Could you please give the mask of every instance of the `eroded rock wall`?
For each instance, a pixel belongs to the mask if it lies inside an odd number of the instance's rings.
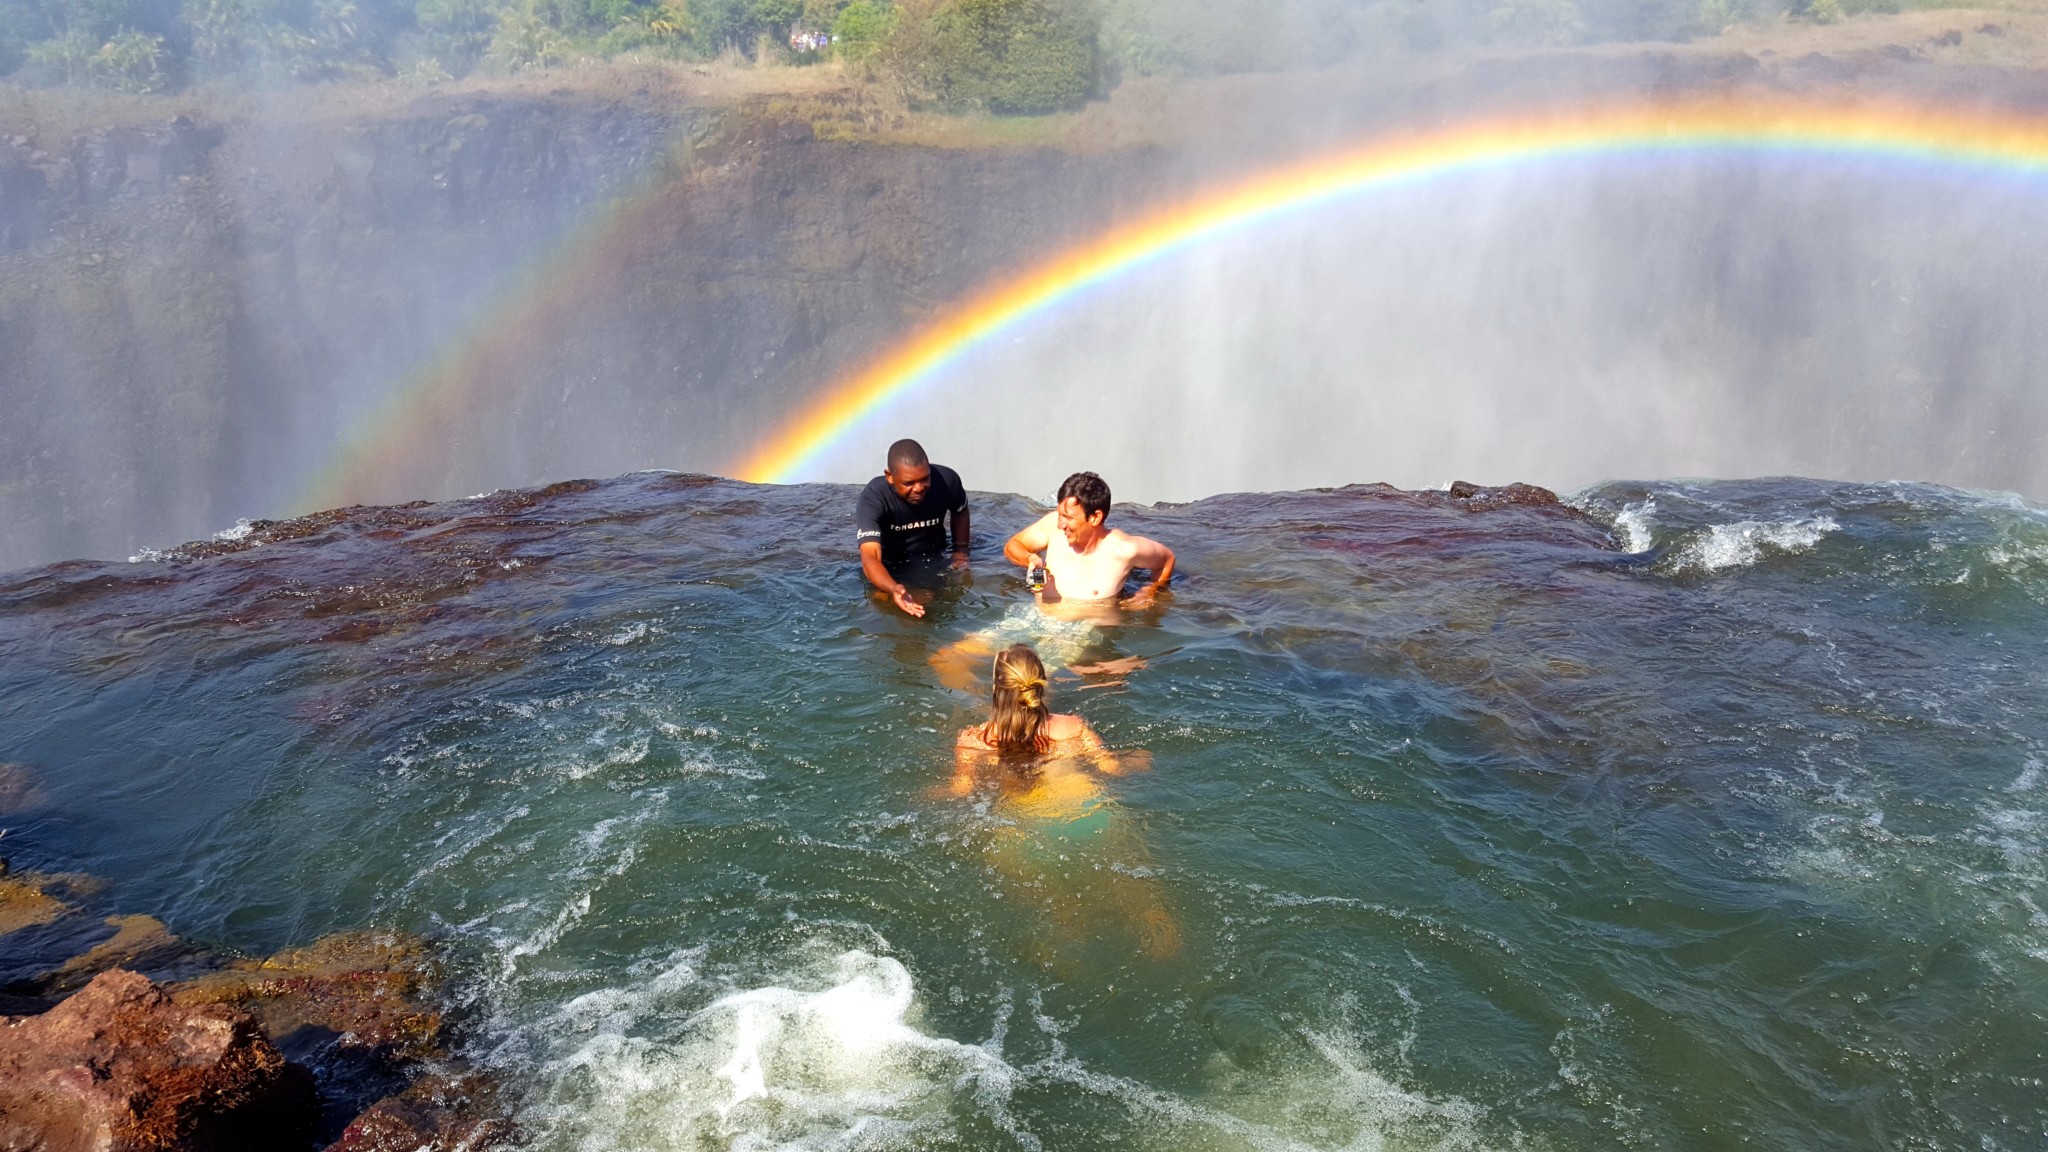
[[[0,570],[71,557],[127,557],[234,525],[337,504],[435,499],[649,467],[724,473],[803,401],[977,285],[1179,194],[1399,125],[1445,123],[1480,109],[1703,90],[2036,107],[2048,98],[2048,72],[1943,70],[1910,51],[1776,60],[1663,50],[1498,60],[1426,83],[1249,77],[1129,99],[1056,147],[835,132],[867,97],[815,91],[801,101],[692,100],[667,89],[437,91],[365,108],[321,91],[212,107],[197,98],[121,103],[66,117],[0,89]],[[1624,187],[1493,245],[1576,254],[1567,288],[1609,270],[1593,311],[1520,333],[1553,378],[1590,374],[1632,347],[1652,367],[1679,365],[1736,414],[1763,413],[1775,450],[1682,458],[1650,448],[1648,474],[1765,468],[1848,478],[1904,477],[2037,493],[2048,477],[2031,446],[2048,430],[2048,411],[2023,384],[2048,357],[2034,302],[2048,297],[2025,237],[1985,240],[1936,182],[1873,181],[1858,204],[1807,203],[1754,172],[1681,181],[1652,204]],[[1374,349],[1375,388],[1398,391],[1428,377],[1435,349],[1504,330],[1503,317],[1471,305],[1498,297],[1502,268],[1541,269],[1468,252],[1443,309],[1405,367]],[[1192,441],[1154,427],[1145,451],[1098,450],[1094,466],[1143,475]],[[1358,446],[1337,480],[1405,479],[1384,443]],[[1500,379],[1475,420],[1519,389],[1552,398],[1557,380]],[[1899,266],[1918,258],[1887,236],[1895,226],[1934,255],[1917,267],[1870,270],[1872,252]],[[1280,387],[1289,373],[1263,366],[1230,375],[1232,389]],[[1137,369],[1083,348],[1077,354],[1121,388]],[[1261,473],[1231,474],[1206,486],[1273,486]],[[1396,304],[1413,293],[1401,273],[1375,288]],[[1680,398],[1671,424],[1699,423],[1700,400]],[[1421,249],[1416,277],[1447,274]],[[1514,468],[1558,484],[1534,456]],[[1176,397],[1159,392],[1147,411],[1171,413]],[[1450,437],[1402,437],[1433,452]],[[1010,474],[983,460],[982,484]]]
[[[118,556],[285,506],[344,423],[435,348],[520,261],[596,202],[659,162],[691,116],[605,104],[422,100],[398,119],[364,121],[297,110],[277,121],[246,112],[223,120],[165,105],[156,121],[87,128],[0,121],[0,410],[0,568],[73,555]]]
[[[804,118],[637,100],[536,96],[423,97],[393,116],[179,112],[152,122],[72,131],[0,122],[0,495],[0,569],[77,556],[120,557],[316,503],[427,498],[647,467],[717,469],[804,393],[987,274],[1152,191],[1157,157],[1143,149],[1078,156],[1044,149],[926,148],[818,141]],[[336,453],[364,437],[408,445],[399,456],[346,468]],[[443,427],[406,439],[421,397],[440,398]]]

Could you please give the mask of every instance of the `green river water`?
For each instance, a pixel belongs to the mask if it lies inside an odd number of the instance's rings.
[[[186,937],[254,953],[365,925],[426,932],[448,955],[462,1056],[505,1078],[533,1149],[2048,1149],[2048,770],[2048,513],[2016,500],[1921,487],[1775,482],[1603,486],[1562,507],[1503,506],[1370,489],[1227,497],[1112,516],[1177,548],[1184,574],[1157,607],[1102,628],[1045,625],[993,545],[1041,509],[1019,497],[977,496],[978,561],[914,622],[867,596],[852,559],[849,487],[773,488],[654,474],[259,530],[135,564],[70,564],[0,579],[0,758],[25,764],[43,797],[6,835],[16,865],[87,870]],[[1126,676],[1055,675],[1054,707],[1081,712],[1137,768],[1062,797],[996,778],[954,794],[950,743],[983,703],[938,681],[932,654],[985,629],[1034,638],[1050,656],[1144,658]]]

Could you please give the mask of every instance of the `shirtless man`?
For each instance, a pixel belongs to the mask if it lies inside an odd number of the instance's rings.
[[[1026,568],[1028,580],[1043,566],[1047,576],[1039,600],[1046,607],[1066,602],[1113,603],[1119,595],[1124,581],[1135,568],[1150,571],[1154,578],[1123,603],[1126,608],[1144,608],[1171,579],[1176,565],[1173,551],[1156,541],[1104,526],[1112,498],[1108,484],[1091,471],[1071,475],[1059,489],[1056,509],[1011,537],[1004,546],[1005,559]]]
[[[1034,575],[1042,567],[1048,576],[1034,604],[1011,612],[1004,620],[967,635],[933,653],[929,661],[941,685],[959,691],[972,691],[991,654],[1000,646],[1020,641],[1033,644],[1053,666],[1085,676],[1126,674],[1144,666],[1142,656],[1101,658],[1101,627],[1123,623],[1122,609],[1144,609],[1174,575],[1174,552],[1155,541],[1103,526],[1111,500],[1109,485],[1094,473],[1077,473],[1060,486],[1057,508],[1007,540],[1004,557]],[[1150,570],[1154,579],[1119,606],[1117,599],[1125,579],[1135,569]]]

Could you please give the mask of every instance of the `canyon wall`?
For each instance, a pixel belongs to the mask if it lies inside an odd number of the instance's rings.
[[[452,90],[352,102],[346,89],[221,100],[171,96],[70,107],[54,94],[0,101],[0,570],[72,557],[126,557],[257,519],[345,503],[430,499],[645,468],[724,471],[809,397],[973,289],[1160,202],[1344,142],[1484,110],[1718,90],[2035,107],[2048,91],[2036,73],[1943,70],[1888,52],[1851,61],[1643,52],[1501,61],[1432,80],[1250,78],[1124,94],[1062,134],[990,124],[975,134],[872,129],[873,99],[854,88],[722,100],[627,84]],[[2048,233],[2040,182],[1859,169],[1817,178],[1765,162],[1572,169],[1431,193],[1256,238],[1077,307],[962,368],[950,392],[911,402],[898,428],[923,436],[950,412],[944,459],[973,453],[975,486],[1038,492],[1071,465],[1099,467],[1144,499],[1315,483],[1528,480],[1566,487],[1612,477],[1799,472],[1841,478],[1905,478],[2048,494],[2048,411],[2032,381],[2048,368],[2048,276],[2032,256]],[[1096,440],[1071,462],[1042,445],[1093,408]],[[833,478],[855,480],[868,465],[849,455]]]

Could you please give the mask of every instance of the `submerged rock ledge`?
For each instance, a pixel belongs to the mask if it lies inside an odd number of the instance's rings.
[[[97,887],[86,877],[6,873],[0,863],[0,1065],[0,1148],[60,1152],[95,1150],[300,1150],[320,1145],[352,1151],[494,1148],[512,1135],[498,1109],[496,1086],[458,1066],[443,1048],[446,1019],[436,1003],[441,974],[429,944],[412,936],[378,932],[342,933],[262,959],[223,957],[180,940],[152,917],[126,914],[95,918],[81,908]]]

